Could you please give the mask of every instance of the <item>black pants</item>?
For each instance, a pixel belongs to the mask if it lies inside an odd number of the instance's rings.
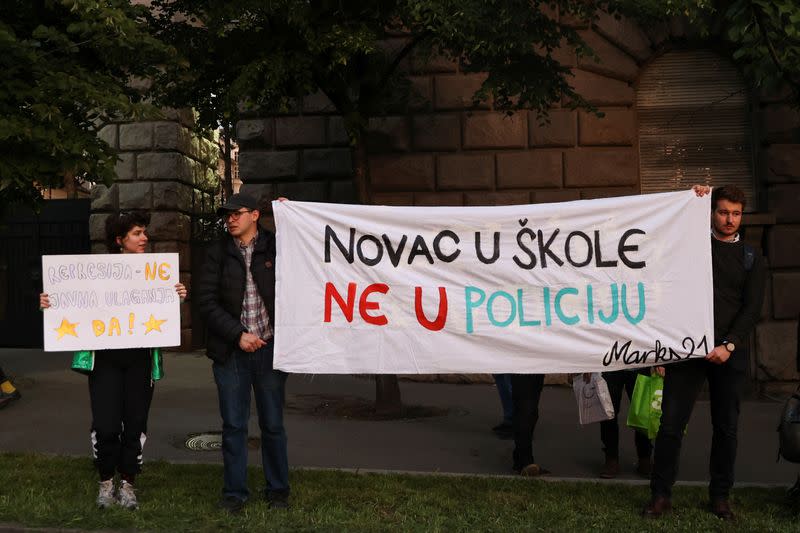
[[[0,384],[8,379],[1,366],[0,369]]]
[[[614,409],[615,415],[613,419],[605,420],[600,423],[600,429],[601,439],[606,457],[615,459],[619,459],[619,430],[618,417],[623,391],[627,393],[628,398],[632,398],[638,372],[620,370],[612,372],[604,372],[603,376],[608,386]],[[652,450],[651,442],[643,432],[634,430],[634,438],[638,459],[649,458]],[[648,374],[651,370],[645,369]]]
[[[688,422],[697,397],[705,379],[709,381],[710,403],[713,432],[711,447],[709,495],[712,501],[716,499],[727,499],[734,482],[734,470],[737,448],[737,431],[742,387],[745,377],[744,371],[732,367],[728,364],[717,365],[700,359],[667,365],[663,395],[661,424],[655,443],[654,464],[650,490],[654,496],[671,496],[671,490],[676,478],[684,429]]]
[[[513,409],[513,427],[515,446],[513,454],[513,468],[517,471],[534,462],[532,441],[535,427],[538,420],[538,410],[539,402],[544,383],[544,374],[511,374]]]
[[[147,419],[153,393],[153,383],[151,379],[152,362],[149,349],[122,349],[96,352],[94,371],[89,374],[89,386],[92,414],[92,440],[95,463],[101,480],[111,479],[116,471],[127,476],[133,476],[140,471],[142,459],[142,449],[146,436]]]

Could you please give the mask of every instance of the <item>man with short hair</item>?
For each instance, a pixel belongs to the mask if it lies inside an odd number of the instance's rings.
[[[724,521],[735,518],[730,506],[729,495],[734,482],[734,470],[737,447],[737,430],[740,403],[748,360],[747,339],[759,318],[764,294],[765,268],[759,252],[741,241],[739,230],[746,201],[743,192],[735,186],[714,188],[711,203],[711,240],[714,306],[714,347],[704,359],[693,359],[667,365],[663,393],[661,425],[655,443],[654,463],[650,486],[652,498],[642,511],[645,517],[656,518],[671,510],[671,491],[676,478],[683,433],[704,380],[708,380],[713,433],[711,446],[709,495],[711,511]],[[693,189],[699,197],[708,194],[710,187],[695,185]]]
[[[232,513],[240,512],[249,495],[247,484],[247,440],[250,409],[250,390],[254,390],[261,437],[262,462],[266,484],[265,496],[271,508],[287,508],[289,495],[287,442],[283,419],[286,374],[273,368],[273,326],[275,303],[275,236],[258,225],[260,213],[256,200],[246,194],[235,194],[216,212],[226,223],[228,235],[210,247],[196,293],[200,310],[208,326],[207,354],[213,361],[213,372],[218,391],[220,412],[223,422],[222,448],[224,463],[224,489],[220,506]]]

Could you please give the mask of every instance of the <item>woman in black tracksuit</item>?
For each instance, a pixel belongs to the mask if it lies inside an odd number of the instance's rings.
[[[146,439],[147,420],[155,381],[161,378],[160,350],[148,348],[130,348],[109,350],[76,352],[72,368],[88,374],[92,421],[91,437],[95,462],[100,479],[97,503],[100,509],[117,504],[129,509],[136,509],[138,505],[133,487],[142,462],[142,448]],[[110,253],[145,253],[148,240],[146,229],[150,216],[142,211],[109,216],[106,222],[106,243]],[[40,296],[40,308],[45,309],[50,306],[48,295],[43,292]],[[188,292],[180,282],[174,286],[182,301]],[[114,486],[114,475],[120,473],[120,482],[117,492]]]

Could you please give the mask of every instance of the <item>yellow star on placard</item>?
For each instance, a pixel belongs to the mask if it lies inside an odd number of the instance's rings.
[[[143,324],[146,328],[145,335],[149,332],[154,330],[160,332],[161,332],[160,326],[167,321],[166,319],[160,320],[156,319],[151,313],[149,320]]]
[[[64,317],[59,327],[54,329],[58,334],[58,338],[59,340],[66,335],[70,335],[77,338],[78,336],[75,329],[79,323],[71,323]]]

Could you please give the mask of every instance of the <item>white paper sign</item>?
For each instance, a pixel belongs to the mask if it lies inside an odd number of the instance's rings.
[[[180,345],[180,315],[179,298],[174,287],[179,280],[179,259],[177,253],[155,253],[151,254],[121,254],[55,255],[42,257],[44,292],[49,295],[51,307],[44,310],[44,351],[64,351],[145,347],[164,347]]]
[[[408,207],[364,206],[295,202],[273,202],[277,231],[275,366],[283,371],[317,373],[533,373],[588,372],[648,366],[704,355],[713,348],[713,307],[710,233],[710,199],[688,191],[551,204],[486,207]]]

